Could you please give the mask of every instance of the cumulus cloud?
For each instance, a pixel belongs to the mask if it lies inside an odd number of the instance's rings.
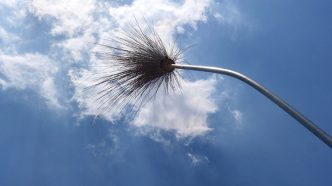
[[[164,41],[174,42],[174,33],[187,34],[187,26],[196,29],[198,23],[207,21],[215,4],[214,0],[186,0],[182,1],[164,0],[136,0],[129,4],[122,5],[112,2],[93,0],[82,1],[78,0],[64,0],[54,1],[50,0],[12,1],[5,0],[0,2],[1,6],[11,8],[14,13],[9,16],[7,22],[12,22],[12,28],[18,28],[16,23],[18,19],[24,20],[24,16],[31,15],[38,19],[41,23],[45,23],[51,27],[47,36],[51,39],[50,50],[44,54],[29,52],[18,54],[15,49],[8,51],[3,49],[0,55],[0,68],[1,72],[0,81],[3,89],[11,88],[22,89],[34,89],[51,105],[59,105],[59,95],[55,85],[55,79],[58,71],[69,72],[69,76],[74,89],[74,94],[72,100],[78,103],[82,116],[100,114],[94,97],[83,89],[89,85],[90,74],[101,74],[103,69],[97,67],[104,64],[96,58],[92,52],[95,48],[93,43],[100,42],[100,39],[109,39],[113,34],[117,34],[120,29],[124,29],[128,23],[133,23],[134,17],[141,25],[152,24]],[[170,97],[164,96],[163,90],[158,94],[156,99],[143,107],[131,122],[135,127],[153,127],[166,130],[175,131],[179,137],[202,135],[211,130],[207,122],[208,115],[216,111],[217,107],[212,95],[217,80],[213,78],[195,81],[182,80],[182,92],[176,92]],[[110,121],[116,121],[122,114],[118,111],[103,113],[103,117]],[[0,26],[1,42],[9,42],[8,38],[16,38]],[[229,13],[220,14],[224,22],[230,16],[237,15],[236,8],[231,7],[226,9]],[[75,70],[69,65],[60,65],[51,59],[64,62],[82,62],[77,64]],[[218,13],[211,14],[218,18]]]
[[[91,44],[96,42],[99,37],[103,37],[114,34],[118,31],[118,28],[123,28],[129,23],[133,23],[133,19],[137,18],[139,22],[152,23],[157,31],[165,41],[172,41],[172,34],[176,31],[183,33],[184,31],[183,26],[188,24],[195,28],[198,21],[207,21],[208,9],[213,0],[187,0],[182,3],[169,0],[135,0],[129,5],[118,6],[117,4],[94,0],[83,1],[77,0],[68,1],[62,0],[55,2],[51,0],[33,0],[28,3],[30,13],[42,20],[48,20],[52,22],[51,34],[55,36],[60,35],[67,37],[62,41],[54,45],[67,52],[74,61],[82,60],[82,54],[92,48]]]
[[[210,79],[194,81],[182,80],[182,92],[176,92],[171,96],[167,96],[161,89],[155,99],[142,107],[137,114],[131,123],[138,127],[152,127],[171,131],[175,131],[178,137],[196,136],[204,134],[211,130],[208,125],[207,120],[209,114],[215,112],[217,108],[212,96],[216,82],[216,78],[208,78]],[[124,29],[129,23],[133,23],[134,17],[143,27],[147,23],[153,23],[154,28],[163,39],[167,41],[173,42],[173,36],[174,32],[179,31],[184,32],[182,26],[187,25],[192,26],[194,29],[199,21],[203,22],[207,20],[207,16],[208,8],[212,1],[208,0],[187,0],[181,3],[177,3],[173,1],[166,1],[158,0],[154,1],[140,0],[135,0],[131,5],[115,6],[109,6],[109,13],[112,17],[112,21],[116,27],[108,31],[111,34],[116,34],[119,29]],[[89,94],[81,90],[87,86],[89,77],[93,74],[102,74],[104,70],[97,67],[104,66],[103,62],[92,57],[90,63],[90,68],[80,70],[71,72],[71,78],[76,90],[73,99],[77,101],[81,109],[83,110],[82,115],[89,115],[102,114],[103,117],[111,121],[117,120],[122,113],[118,110],[100,113],[94,96],[98,90]],[[103,30],[100,34],[104,34]]]
[[[167,95],[164,90],[160,89],[155,98],[141,107],[131,123],[132,124],[137,127],[163,129],[169,131],[174,131],[179,138],[193,136],[202,135],[212,130],[208,125],[207,120],[209,114],[214,112],[218,109],[215,101],[212,97],[216,85],[219,79],[215,77],[211,77],[203,80],[190,81],[181,78],[181,91],[170,92],[171,95]],[[104,66],[108,64],[102,64],[102,62],[98,62],[92,64],[92,69],[82,69],[78,71],[70,71],[71,78],[76,90],[73,99],[78,103],[81,110],[81,118],[90,115],[99,115],[112,122],[114,122],[120,118],[123,113],[117,109],[103,110],[102,108],[96,99],[97,95],[100,90],[96,89],[84,90],[90,86],[92,81],[91,78],[98,74],[100,75],[106,73]],[[114,108],[117,105],[106,105]]]
[[[182,88],[182,92],[176,92],[172,95],[165,95],[164,91],[160,90],[155,99],[140,109],[138,115],[132,123],[136,126],[152,126],[167,130],[172,130],[176,132],[179,137],[195,136],[204,134],[211,130],[208,125],[207,120],[208,114],[216,111],[217,107],[211,95],[213,92],[217,79],[213,78],[204,80],[192,81],[183,80],[181,84]]]
[[[21,55],[9,55],[3,54],[0,50],[0,84],[2,89],[15,88],[19,90],[27,89],[31,89],[36,91],[40,93],[42,97],[44,97],[48,104],[53,106],[60,107],[60,105],[58,101],[58,97],[54,81],[55,74],[57,73],[58,68],[52,61],[49,57],[36,53],[29,53]]]
[[[58,67],[53,60],[46,55],[35,52],[27,52],[19,53],[20,47],[19,45],[27,38],[22,38],[22,34],[19,34],[22,30],[21,24],[27,26],[31,23],[25,24],[26,12],[26,2],[18,1],[12,0],[14,1],[1,1],[0,6],[2,9],[9,12],[0,24],[0,45],[2,49],[0,51],[0,88],[3,90],[13,88],[17,90],[31,89],[41,95],[49,106],[53,108],[58,108],[62,107],[59,102],[59,94],[56,88],[55,81],[55,77],[58,71]],[[23,30],[26,30],[25,26]]]
[[[51,33],[55,35],[60,35],[62,34],[70,36],[70,37],[75,35],[82,31],[90,25],[93,21],[93,12],[95,9],[95,1],[93,0],[79,1],[81,0],[70,0],[72,1],[62,0],[57,1],[49,0],[32,0],[29,5],[30,11],[35,15],[41,19],[54,19],[53,27]]]
[[[213,1],[211,0],[186,0],[182,3],[178,3],[173,1],[165,0],[156,0],[152,1],[148,0],[135,0],[129,7],[129,5],[117,7],[111,7],[109,10],[110,14],[117,23],[122,27],[126,24],[132,22],[133,17],[141,18],[149,22],[153,22],[156,30],[163,38],[167,40],[172,40],[171,36],[174,32],[178,30],[183,33],[184,29],[181,27],[188,24],[195,28],[198,22],[203,21],[207,21],[207,15],[209,7]]]
[[[63,36],[64,39],[53,44],[53,46],[65,53],[68,59],[66,60],[72,59],[71,62],[76,62],[82,60],[83,53],[89,51],[89,47],[93,43],[95,43],[95,38],[93,35],[97,33],[97,28],[101,27],[100,23],[95,19],[94,14],[98,13],[99,11],[97,4],[95,0],[89,0],[85,1],[75,0],[68,1],[62,0],[58,1],[46,0],[33,0],[28,3],[28,8],[30,13],[31,13],[43,21],[48,21],[52,23],[50,34],[53,36]]]

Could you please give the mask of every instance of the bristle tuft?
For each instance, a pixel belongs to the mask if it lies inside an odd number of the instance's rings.
[[[123,36],[119,36],[114,39],[115,46],[104,44],[98,44],[102,50],[98,52],[99,58],[105,61],[107,66],[112,69],[117,69],[107,74],[102,76],[93,81],[92,85],[88,88],[96,88],[98,91],[96,100],[99,105],[99,109],[103,112],[110,110],[123,110],[129,103],[139,108],[145,103],[154,97],[159,89],[163,88],[167,93],[169,89],[174,89],[179,86],[178,74],[174,70],[172,64],[178,63],[181,57],[182,51],[174,47],[175,45],[168,51],[162,40],[152,27],[148,27],[148,30],[143,30],[137,23],[137,26],[130,25],[127,31],[123,31]]]

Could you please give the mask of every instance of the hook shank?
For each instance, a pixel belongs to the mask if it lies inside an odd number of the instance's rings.
[[[242,81],[246,83],[261,93],[277,105],[295,119],[315,135],[327,145],[331,148],[332,148],[332,137],[303,115],[292,107],[290,105],[267,89],[266,88],[250,78],[238,72],[231,70],[222,68],[202,66],[186,65],[172,64],[173,69],[174,68],[190,70],[202,71],[216,73],[225,75],[233,77]]]

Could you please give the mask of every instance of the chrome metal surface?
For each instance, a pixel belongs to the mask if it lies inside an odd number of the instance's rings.
[[[274,94],[263,86],[258,83],[250,78],[238,72],[231,70],[222,68],[212,67],[201,66],[187,65],[172,64],[172,67],[179,69],[193,70],[200,71],[211,72],[225,75],[233,77],[242,81],[246,83],[252,87],[257,90],[268,98],[289,114],[291,116],[299,122],[327,145],[331,148],[332,148],[332,137],[303,115],[283,100]]]

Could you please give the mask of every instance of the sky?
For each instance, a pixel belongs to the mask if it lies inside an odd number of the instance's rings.
[[[332,2],[325,0],[280,0],[276,1],[256,0],[245,1],[235,0],[136,0],[132,1],[76,0],[1,0],[0,6],[0,185],[145,185],[284,185],[323,186],[332,184],[332,150],[287,114],[259,93],[239,80],[228,77],[200,72],[182,71],[182,89],[165,95],[163,91],[139,110],[120,112],[116,110],[100,113],[94,92],[84,91],[92,75],[105,73],[104,68],[98,68],[102,62],[95,54],[98,49],[95,43],[106,42],[117,34],[136,18],[142,24],[151,24],[164,40],[181,48],[195,44],[192,48],[184,53],[185,63],[221,67],[238,71],[256,80],[285,100],[327,132],[332,135],[331,93],[332,53],[332,25],[330,21],[332,14]]]

